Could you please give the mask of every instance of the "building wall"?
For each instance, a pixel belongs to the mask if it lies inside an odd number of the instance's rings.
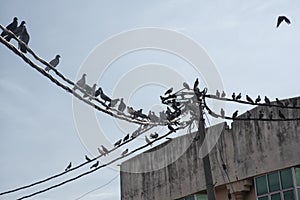
[[[210,153],[210,158],[213,177],[216,188],[224,186],[228,181],[233,182],[250,179],[257,175],[276,170],[300,164],[300,121],[282,121],[276,122],[240,121],[236,120],[232,124],[231,130],[223,123],[209,128],[208,133],[213,137],[220,129],[223,130],[217,144]],[[174,139],[124,162],[121,166],[121,191],[122,199],[153,200],[158,199],[160,200],[177,199],[206,189],[202,161],[199,157],[199,142],[193,142],[191,135],[185,135]],[[251,110],[252,116],[258,116],[259,110],[263,109],[264,113],[268,114],[270,109],[274,111],[274,118],[277,118],[278,108],[259,107]],[[282,111],[287,118],[300,118],[300,109],[290,109]],[[254,186],[248,186],[249,192],[245,194],[245,199],[255,199]],[[227,167],[228,178],[222,168],[223,160]],[[225,199],[227,199],[227,193],[221,190],[217,195],[222,196],[226,193]],[[297,98],[297,105],[300,105],[300,98]],[[216,199],[223,199],[220,196]],[[241,118],[246,116],[240,115]],[[182,155],[177,158],[178,154]],[[182,153],[185,148],[187,150]]]

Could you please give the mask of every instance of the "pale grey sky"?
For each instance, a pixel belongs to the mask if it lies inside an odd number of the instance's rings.
[[[227,93],[238,92],[252,96],[267,95],[272,99],[299,96],[300,90],[299,86],[300,18],[300,2],[296,0],[259,0],[247,1],[235,0],[221,1],[167,0],[140,1],[136,0],[94,1],[19,1],[3,1],[0,10],[0,24],[7,25],[15,15],[21,20],[25,20],[31,37],[29,46],[46,60],[50,60],[57,54],[61,54],[61,62],[57,68],[67,76],[74,80],[82,63],[93,49],[100,43],[115,34],[135,28],[148,27],[159,27],[178,31],[190,37],[203,46],[215,64],[220,73]],[[71,160],[75,164],[80,164],[88,153],[80,141],[73,119],[71,96],[57,87],[31,68],[1,44],[0,51],[0,150],[1,154],[0,165],[0,192],[23,185],[57,173],[63,170]],[[32,199],[75,199],[85,193],[104,184],[117,175],[118,171],[107,168],[59,188],[40,195]],[[170,58],[166,55],[148,56],[136,54],[117,62],[110,73],[118,72],[117,65],[140,65],[146,62],[176,63],[178,58]],[[109,200],[120,199],[119,178],[102,189],[91,193],[83,198],[89,200],[99,199]],[[53,182],[14,194],[5,196],[5,199],[13,199],[51,185]],[[279,29],[275,28],[277,15],[286,14],[293,23],[289,26],[283,24]],[[106,77],[102,86],[108,94],[112,94],[114,82]],[[236,108],[228,104],[228,112],[232,112]],[[147,105],[153,102],[143,102],[140,107]],[[115,133],[114,139],[123,134]],[[193,82],[195,77],[191,76],[189,83]],[[99,118],[110,118],[100,114]],[[156,91],[164,91],[159,87]],[[135,104],[140,100],[137,96]],[[55,181],[61,181],[65,176]]]

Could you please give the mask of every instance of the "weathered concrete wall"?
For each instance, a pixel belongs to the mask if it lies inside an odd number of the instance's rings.
[[[231,182],[238,180],[244,179],[268,172],[300,164],[300,121],[263,122],[253,121],[233,121],[231,130],[224,128],[222,134],[213,150],[210,153],[211,164],[214,181],[219,186],[228,183],[221,165],[222,158],[227,166],[229,178]],[[151,200],[159,199],[160,200],[177,199],[206,189],[205,185],[202,161],[199,157],[199,144],[192,141],[191,134],[173,139],[171,142],[156,147],[150,151],[141,154],[121,164],[121,191],[122,199]],[[278,108],[258,107],[251,110],[252,116],[257,116],[260,109],[264,109],[264,113],[268,113],[270,109],[274,111],[274,118],[277,118]],[[282,111],[287,118],[300,118],[300,109],[289,109]],[[211,129],[219,130],[225,124],[220,124],[210,128]],[[297,98],[297,105],[300,105],[300,98]],[[144,173],[132,173],[129,171],[138,172],[146,172]],[[181,157],[177,158],[180,153]]]

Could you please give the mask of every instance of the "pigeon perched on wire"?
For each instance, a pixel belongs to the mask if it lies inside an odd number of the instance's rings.
[[[150,136],[151,139],[155,139],[159,137],[159,135],[156,131],[155,133],[151,133]]]
[[[110,98],[106,95],[104,93],[101,87],[100,86],[96,92],[99,92],[100,96],[101,99],[104,100],[105,104],[108,100],[108,102],[111,102],[111,98]]]
[[[122,142],[122,139],[118,140],[114,145],[114,147],[115,147],[119,146]]]
[[[242,97],[241,93],[240,93],[236,96],[235,100],[240,100]]]
[[[278,16],[277,21],[276,28],[278,28],[283,21],[287,23],[288,25],[292,23],[291,22],[286,16]]]
[[[276,102],[278,105],[283,107],[285,105],[277,98],[276,97]]]
[[[170,131],[172,132],[176,132],[176,131],[170,124],[167,126]]]
[[[129,150],[127,149],[123,151],[121,155],[124,156],[128,153]]]
[[[86,84],[86,78],[87,74],[83,74],[80,80],[79,79],[75,85],[74,84],[73,90],[76,91],[74,90],[78,89],[78,87],[82,88],[83,90]]]
[[[167,90],[164,94],[164,95],[171,94],[173,92],[173,88],[171,88]]]
[[[129,134],[128,134],[123,138],[123,142],[126,142],[129,138]]]
[[[232,118],[233,119],[235,119],[238,115],[238,110],[237,110],[233,113]]]
[[[281,111],[280,109],[278,112],[279,113],[279,117],[283,119],[286,119],[284,115]]]
[[[85,154],[85,159],[89,162],[92,160],[86,155]]]
[[[112,99],[108,106],[111,107],[115,107],[117,103],[118,103],[120,99],[118,98],[116,99]]]
[[[101,154],[99,155],[103,155],[106,156],[106,153],[98,147],[99,148],[97,148],[99,153]]]
[[[54,68],[59,64],[59,61],[60,55],[55,55],[57,56],[48,63]],[[45,69],[45,71],[50,71],[51,69],[48,65]]]
[[[220,93],[217,89],[216,91],[216,97],[219,98],[220,98]]]
[[[90,167],[90,169],[95,168],[97,168],[99,164],[99,161],[98,161]]]
[[[223,91],[221,95],[222,98],[225,98],[226,97],[226,93]]]
[[[146,141],[148,145],[149,143],[151,147],[152,145],[152,143],[146,135],[145,137],[145,141]]]
[[[261,100],[261,98],[259,94],[255,101],[256,104],[260,102]]]
[[[268,97],[266,95],[264,100],[266,104],[270,106],[271,103]]]
[[[17,37],[18,37],[23,33],[25,26],[26,22],[24,21],[22,21],[21,24],[12,31],[15,35]],[[8,42],[14,37],[10,34],[8,34],[5,38]]]
[[[220,113],[222,118],[225,118],[225,112],[223,108],[222,107]]]
[[[118,109],[120,112],[124,112],[124,111],[126,108],[126,104],[124,102],[123,98],[120,99],[120,105],[119,103]]]
[[[17,28],[18,24],[18,18],[16,17],[14,17],[12,22],[8,25],[7,24],[6,29],[12,32]],[[1,33],[2,38],[3,36],[4,38],[7,34],[8,36],[8,32],[4,31]]]
[[[183,82],[183,87],[188,90],[190,90],[190,86],[187,84],[189,83]]]
[[[94,97],[95,95],[96,88],[97,84],[94,84],[92,87],[86,84],[85,84],[83,88],[85,91],[83,98],[84,96],[84,98],[90,96]],[[91,100],[91,97],[88,98]]]
[[[252,98],[247,95],[246,96],[246,100],[252,104],[254,104],[254,100],[253,102]]]
[[[102,145],[101,146],[101,147],[103,151],[105,154],[103,155],[107,155],[109,152],[107,148]]]
[[[66,167],[65,171],[67,171],[71,169],[72,165],[71,161],[67,167]]]
[[[236,98],[235,92],[233,92],[232,97],[233,100],[237,99]]]
[[[26,43],[24,44],[19,42],[19,45],[18,46],[21,51],[21,52],[26,53],[27,53],[27,50],[25,45],[26,44],[27,45],[28,45],[30,38],[29,33],[28,33],[26,28],[25,25],[23,31],[19,37],[22,42]]]

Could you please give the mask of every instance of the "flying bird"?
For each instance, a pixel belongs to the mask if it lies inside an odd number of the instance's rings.
[[[259,119],[262,119],[264,115],[263,111],[260,110],[259,113]]]
[[[129,138],[129,134],[128,134],[123,138],[123,142],[126,142]]]
[[[18,24],[18,19],[19,18],[15,17],[13,18],[13,22],[11,22],[8,26],[7,24],[6,29],[12,32],[17,28]],[[8,35],[8,32],[3,31],[1,34],[2,37],[6,37],[4,36]]]
[[[78,89],[79,86],[81,88],[84,89],[84,87],[86,84],[86,76],[88,75],[84,74],[83,74],[80,80],[79,79],[75,85],[74,84],[73,90],[76,91],[74,90]]]
[[[225,112],[223,108],[222,107],[220,113],[222,118],[225,118]]]
[[[119,146],[122,142],[122,139],[118,140],[114,145],[114,147],[115,147]]]
[[[261,98],[259,94],[255,101],[256,104],[260,102],[261,100]]]
[[[118,109],[120,112],[124,112],[125,108],[126,110],[126,105],[123,100],[123,98],[121,98],[120,103],[118,107]]]
[[[17,37],[18,37],[23,33],[25,26],[26,22],[24,21],[22,21],[21,24],[12,31],[15,35]],[[8,34],[5,39],[9,42],[13,36],[10,34]]]
[[[285,105],[277,98],[276,97],[276,102],[278,105],[283,107]]]
[[[171,88],[167,90],[164,94],[164,95],[171,94],[173,92],[173,88]]]
[[[91,161],[91,159],[86,155],[85,154],[85,158],[87,161]]]
[[[145,141],[146,141],[148,145],[149,143],[151,147],[152,146],[152,142],[149,140],[147,136],[145,136]]]
[[[279,112],[279,117],[283,119],[286,119],[284,115],[281,111],[280,109],[279,111],[278,114]]]
[[[219,98],[220,98],[220,93],[217,89],[216,91],[216,97]]]
[[[266,96],[265,96],[264,100],[266,104],[270,106],[271,103],[268,97]]]
[[[288,25],[292,23],[291,22],[286,16],[278,16],[277,21],[276,29],[277,28],[278,28],[283,21],[287,23]]]
[[[222,98],[225,98],[226,97],[226,93],[223,91],[221,95]]]
[[[246,96],[246,100],[252,104],[254,104],[254,100],[253,102],[252,98],[247,95]]]
[[[127,149],[123,151],[121,155],[124,156],[128,153],[129,150]]]
[[[60,55],[55,55],[57,56],[48,63],[54,68],[59,64],[59,61]],[[45,69],[45,71],[50,71],[51,69],[48,65]]]
[[[21,41],[22,41],[27,45],[28,45],[30,38],[29,33],[27,31],[26,27],[24,26],[23,32],[22,32],[20,36],[19,36]],[[19,42],[19,46],[18,46],[21,51],[21,52],[26,53],[27,53],[27,51],[26,46],[22,43]]]
[[[156,131],[155,133],[151,133],[150,136],[151,139],[155,139],[159,137],[159,135]]]
[[[99,161],[98,161],[90,167],[90,169],[95,168],[97,168],[99,164]]]
[[[188,90],[190,90],[190,86],[187,84],[189,83],[183,82],[183,87]]]
[[[236,96],[235,100],[240,100],[242,97],[241,93],[240,93]]]
[[[232,119],[235,119],[238,115],[238,110],[236,110],[232,115]]]
[[[67,171],[71,169],[72,165],[71,161],[67,167],[66,167],[65,171]]]

